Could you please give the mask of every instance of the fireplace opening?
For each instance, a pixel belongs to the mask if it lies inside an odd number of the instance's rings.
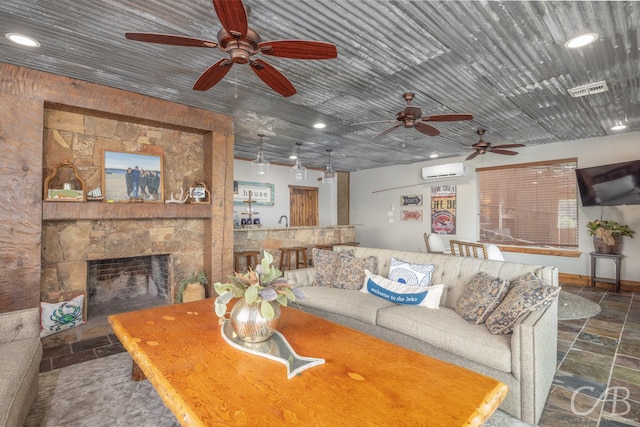
[[[146,256],[88,261],[87,270],[87,320],[100,316],[104,316],[158,306],[171,304],[170,267],[170,255],[152,255]]]

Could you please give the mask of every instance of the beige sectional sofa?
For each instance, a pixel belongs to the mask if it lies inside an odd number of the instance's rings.
[[[37,394],[39,370],[43,350],[40,338],[39,309],[33,308],[0,314],[0,426],[14,427],[23,425]]]
[[[509,392],[500,409],[526,422],[535,424],[539,420],[555,373],[557,352],[557,299],[544,309],[527,313],[519,317],[512,334],[492,335],[484,324],[477,325],[467,322],[455,312],[456,303],[466,284],[480,271],[507,280],[512,280],[531,272],[552,286],[558,286],[558,272],[556,267],[530,265],[430,253],[420,253],[360,247],[336,246],[335,251],[353,250],[357,258],[376,256],[378,260],[378,274],[387,278],[392,257],[414,264],[434,263],[431,284],[445,284],[445,290],[438,310],[412,305],[397,305],[376,296],[359,291],[321,286],[313,286],[315,271],[313,267],[284,272],[289,283],[302,288],[307,297],[293,305],[305,311],[419,352],[475,371],[497,379],[508,385]]]

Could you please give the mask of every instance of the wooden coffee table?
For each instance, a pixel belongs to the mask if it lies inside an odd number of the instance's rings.
[[[359,426],[480,426],[498,407],[506,395],[507,387],[504,383],[466,369],[431,358],[295,309],[283,307],[279,330],[299,355],[326,359],[325,363],[308,369],[289,380],[284,364],[240,351],[223,341],[217,316],[212,310],[213,298],[199,301],[154,308],[110,316],[109,320],[116,335],[181,424],[185,426],[243,425],[252,426],[276,426],[283,425],[328,426],[342,425]]]

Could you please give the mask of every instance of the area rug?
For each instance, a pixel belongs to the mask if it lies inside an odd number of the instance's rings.
[[[558,320],[566,320],[579,319],[591,317],[600,313],[601,308],[598,304],[579,296],[569,292],[561,291],[559,295],[558,312]]]
[[[166,408],[152,385],[146,380],[137,382],[131,381],[131,360],[128,353],[120,353],[40,374],[40,383],[37,398],[28,416],[25,427],[131,427],[178,427],[179,424],[170,410]],[[524,423],[499,410],[484,424],[484,427],[530,427],[530,424]]]

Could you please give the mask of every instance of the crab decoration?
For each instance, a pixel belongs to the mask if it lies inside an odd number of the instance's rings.
[[[81,307],[77,305],[69,304],[63,304],[52,313],[49,319],[55,323],[55,327],[50,328],[56,332],[60,331],[64,326],[76,326],[76,322],[81,322]]]

